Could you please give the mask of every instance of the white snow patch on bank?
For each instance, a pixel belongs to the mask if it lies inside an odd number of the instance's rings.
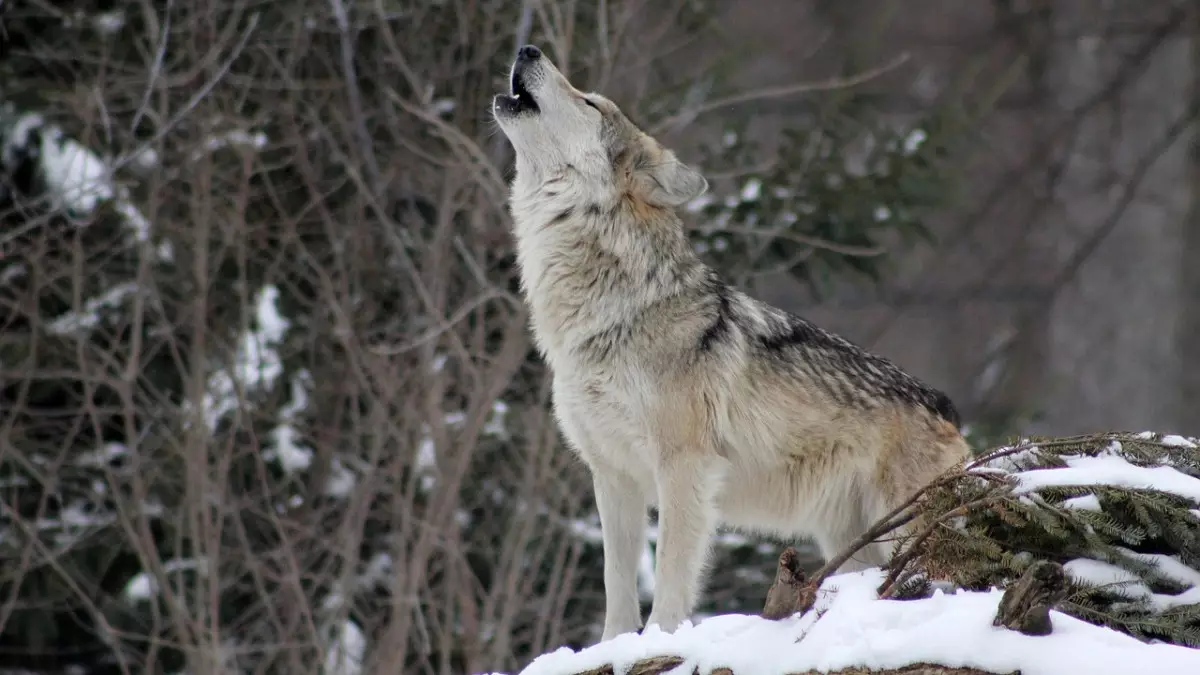
[[[971,667],[994,672],[1020,671],[1023,675],[1058,675],[1083,672],[1092,675],[1122,675],[1144,671],[1149,663],[1157,675],[1186,675],[1200,672],[1200,651],[1167,644],[1147,644],[1113,631],[1052,611],[1053,634],[1038,638],[991,626],[1002,592],[963,592],[910,601],[878,600],[874,590],[883,578],[879,569],[861,573],[832,577],[824,583],[813,612],[777,622],[746,615],[723,615],[666,634],[651,626],[642,635],[628,634],[576,653],[566,648],[538,657],[521,675],[570,675],[611,663],[619,674],[635,661],[656,656],[678,656],[685,660],[673,673],[709,672],[716,668],[729,668],[738,675],[766,675],[813,670],[825,672],[854,667],[878,669],[897,668],[916,663],[936,663],[954,667]]]
[[[1175,447],[1189,448],[1196,448],[1198,447],[1197,443],[1190,439],[1177,435],[1166,435],[1162,437],[1161,442],[1164,445]]]

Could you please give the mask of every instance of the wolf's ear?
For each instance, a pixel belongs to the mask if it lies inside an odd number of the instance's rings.
[[[648,203],[654,206],[665,208],[679,207],[704,193],[708,187],[706,179],[697,171],[679,161],[672,151],[664,151],[658,160],[638,168],[634,173],[634,182],[638,191]]]

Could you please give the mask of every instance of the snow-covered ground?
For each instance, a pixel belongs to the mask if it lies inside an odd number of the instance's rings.
[[[1039,638],[991,626],[1002,592],[936,592],[932,598],[917,600],[879,600],[875,592],[883,577],[878,569],[832,577],[823,584],[814,611],[778,622],[747,615],[716,616],[668,635],[651,626],[642,634],[628,634],[578,652],[564,648],[537,658],[520,675],[572,675],[611,663],[618,675],[634,662],[651,657],[674,656],[685,660],[672,673],[708,673],[717,668],[730,668],[735,675],[780,675],[810,671],[828,672],[854,667],[885,669],[920,663],[973,668],[999,673],[1019,672],[1023,675],[1059,675],[1079,673],[1125,675],[1144,672],[1159,675],[1193,675],[1200,672],[1200,650],[1171,645],[1143,643],[1127,635],[1052,611],[1053,634]]]

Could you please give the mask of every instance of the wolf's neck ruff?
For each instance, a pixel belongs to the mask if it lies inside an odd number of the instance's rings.
[[[677,216],[670,211],[641,206],[642,218],[653,211],[652,216],[630,227],[631,216],[639,207],[624,197],[590,193],[585,178],[568,169],[551,181],[530,185],[517,178],[512,200],[522,287],[531,310],[536,337],[546,356],[559,365],[569,356],[587,358],[587,352],[601,346],[603,353],[620,347],[623,341],[635,338],[647,312],[670,311],[672,301],[683,300],[707,270],[693,254]]]

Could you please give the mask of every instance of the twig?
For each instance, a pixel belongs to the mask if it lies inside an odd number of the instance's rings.
[[[186,118],[228,73],[232,65],[243,52],[256,28],[260,17],[257,12],[250,16],[248,25],[227,59],[219,65],[217,72],[198,89],[179,110],[148,139],[138,145],[134,151],[126,154],[112,164],[111,171],[116,171],[134,158],[140,156],[160,141]]]
[[[692,121],[698,116],[711,111],[729,106],[767,99],[781,98],[798,94],[847,88],[871,80],[900,66],[911,58],[908,53],[902,53],[890,61],[880,66],[849,76],[828,78],[817,82],[805,82],[753,90],[713,100],[672,116],[654,125],[648,133],[655,135],[668,131],[677,129],[684,124]]]
[[[768,232],[752,228],[733,226],[723,226],[716,231],[749,236],[772,238],[781,238],[818,249],[828,250],[850,256],[863,257],[872,257],[886,253],[886,248],[875,246],[859,246],[848,244],[843,244],[818,237],[814,237],[785,230]]]
[[[963,471],[957,471],[930,482],[885,516],[837,555],[830,559],[814,573],[811,582],[819,586],[831,573],[853,557],[862,548],[884,535],[906,525],[917,517],[916,513],[900,515],[916,503],[919,499],[930,491],[973,475]]]
[[[882,598],[890,597],[897,587],[896,581],[909,562],[917,555],[922,544],[946,521],[952,518],[967,515],[972,511],[985,506],[989,506],[1007,494],[1007,489],[999,488],[994,490],[987,496],[959,506],[942,514],[931,522],[927,526],[912,542],[905,551],[892,560],[889,564],[889,573],[878,589],[878,595]]]
[[[451,148],[459,150],[468,169],[474,174],[480,185],[494,202],[501,203],[507,199],[507,183],[479,146],[459,129],[419,106],[405,100],[392,89],[386,89],[384,94],[407,112],[429,124],[433,129]]]
[[[1162,43],[1184,23],[1188,12],[1188,2],[1180,2],[1172,8],[1171,13],[1155,26],[1137,46],[1129,52],[1120,69],[1103,87],[1071,109],[1050,129],[1041,137],[1047,141],[1037,145],[1026,161],[1009,169],[983,199],[979,200],[980,206],[962,218],[952,237],[945,240],[939,248],[940,254],[935,263],[940,263],[943,257],[952,254],[958,245],[969,240],[978,228],[990,222],[986,217],[999,204],[1004,203],[1005,194],[1020,182],[1043,162],[1050,164],[1058,144],[1049,141],[1070,137],[1078,133],[1084,121],[1090,113],[1119,96],[1123,88],[1145,73]],[[897,323],[905,311],[902,307],[891,312],[864,342],[868,345],[877,344]],[[992,278],[995,269],[984,270],[981,278]],[[962,302],[969,300],[979,292],[963,294]],[[1009,255],[996,258],[1003,263],[1009,262]],[[924,280],[919,280],[908,288],[914,288]],[[936,269],[936,264],[926,268]]]
[[[443,334],[463,320],[471,313],[490,300],[504,296],[489,289],[458,309],[447,319],[419,336],[401,344],[389,346],[379,345],[369,347],[372,352],[379,355],[390,356],[406,353],[423,345]]]
[[[141,100],[129,125],[129,129],[132,134],[136,134],[141,118],[149,106],[151,94],[156,88],[156,83],[163,70],[171,31],[171,19],[174,6],[174,0],[168,0],[166,4],[159,42],[151,68],[147,78],[147,84]],[[148,4],[143,7],[143,16],[152,32],[158,32],[153,30],[152,20],[156,17],[153,10]]]
[[[351,40],[348,16],[342,0],[328,0],[339,32],[341,63],[354,130],[359,146],[359,151],[366,166],[371,186],[377,191],[383,188],[380,179],[381,174],[374,154],[371,136],[366,127],[365,118],[354,60],[354,47]]]

